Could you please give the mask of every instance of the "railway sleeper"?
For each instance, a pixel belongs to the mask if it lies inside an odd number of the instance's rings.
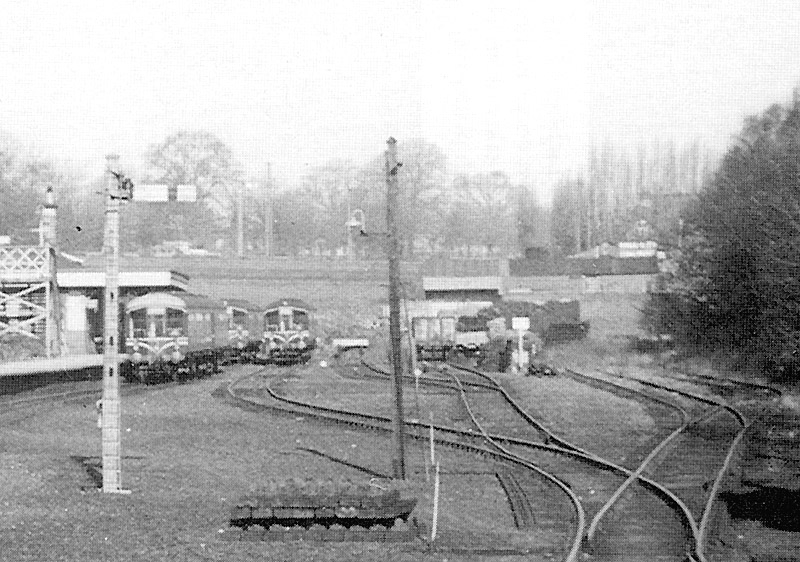
[[[513,471],[506,469],[495,471],[495,475],[506,495],[516,528],[521,529],[529,529],[534,528],[536,521],[533,509],[527,496],[522,486],[519,482]]]
[[[378,524],[368,528],[359,526],[347,527],[337,524],[327,527],[316,524],[306,527],[291,527],[280,525],[271,525],[266,527],[259,524],[244,528],[232,528],[225,531],[222,538],[229,541],[280,542],[305,541],[312,542],[410,542],[421,536],[421,528],[415,523],[393,522],[387,526]]]

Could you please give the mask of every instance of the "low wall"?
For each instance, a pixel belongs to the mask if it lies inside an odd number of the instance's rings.
[[[506,300],[540,300],[545,301],[551,299],[578,299],[582,296],[592,294],[644,294],[655,279],[656,275],[608,275],[592,277],[548,276],[524,277],[513,277],[508,279],[508,285],[504,295]]]

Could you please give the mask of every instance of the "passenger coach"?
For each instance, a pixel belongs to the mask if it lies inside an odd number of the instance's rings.
[[[224,302],[228,320],[228,361],[252,361],[259,349],[262,337],[261,319],[262,315],[260,308],[248,301],[237,299],[229,299]]]
[[[263,337],[260,349],[256,357],[257,361],[264,363],[292,364],[307,361],[316,346],[316,340],[313,323],[313,308],[302,300],[294,298],[289,298],[276,301],[267,305],[263,315]]]
[[[228,343],[228,315],[224,304],[200,295],[185,293],[153,292],[130,300],[125,307],[125,349],[130,359],[134,378],[142,382],[159,382],[165,380],[182,380],[214,373]]]

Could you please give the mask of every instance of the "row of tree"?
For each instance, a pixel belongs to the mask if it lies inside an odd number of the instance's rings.
[[[696,202],[684,215],[686,234],[681,248],[674,257],[674,269],[662,276],[646,307],[645,322],[652,332],[670,334],[685,345],[699,345],[706,349],[722,349],[739,351],[759,365],[773,365],[796,370],[800,356],[800,101],[789,106],[774,105],[760,115],[747,119],[737,142],[729,148],[717,170]]]
[[[147,170],[141,174],[142,181],[149,183],[165,183],[169,185],[194,184],[200,187],[197,203],[153,204],[136,202],[126,206],[122,215],[123,249],[148,247],[168,239],[185,239],[208,243],[226,229],[230,221],[223,211],[238,173],[235,167],[231,153],[224,144],[206,132],[176,134],[153,146],[147,154]],[[0,144],[0,233],[10,236],[15,244],[33,243],[39,238],[33,231],[38,225],[39,217],[38,208],[42,204],[45,185],[55,186],[59,210],[59,240],[65,250],[97,250],[102,246],[105,178],[99,177],[87,183],[75,174],[61,169],[49,160],[31,152],[8,138],[2,138]]]
[[[443,252],[467,254],[478,251],[502,255],[516,254],[534,237],[547,240],[543,229],[545,210],[539,206],[530,188],[513,184],[504,173],[448,176],[445,157],[437,146],[423,141],[399,143],[398,154],[403,164],[400,173],[399,223],[401,242],[406,256]],[[337,162],[311,171],[300,189],[284,192],[276,198],[273,207],[277,245],[292,254],[311,248],[345,248],[348,234],[345,224],[356,208],[364,212],[365,225],[356,235],[357,248],[373,255],[383,253],[382,241],[385,237],[385,180],[381,156],[376,156],[367,166],[355,167],[346,162]]]
[[[189,184],[198,186],[197,202],[148,203],[135,201],[125,206],[121,221],[123,251],[144,251],[168,240],[184,240],[201,247],[223,246],[229,250],[236,247],[239,212],[246,246],[279,254],[334,251],[348,245],[347,222],[357,208],[364,212],[365,223],[355,235],[357,252],[381,256],[385,237],[385,180],[383,156],[379,153],[362,165],[337,160],[311,170],[299,187],[285,190],[266,177],[246,177],[228,146],[208,132],[180,132],[151,147],[145,156],[145,169],[134,174],[140,183]],[[398,153],[401,160],[400,233],[405,253],[444,251],[467,253],[479,251],[504,255],[516,253],[537,238],[546,239],[544,212],[528,187],[512,184],[504,173],[454,176],[448,172],[445,156],[439,147],[420,139],[399,143]],[[8,141],[0,153],[0,199],[8,203],[0,209],[2,229],[20,243],[36,240],[30,231],[37,226],[37,210],[45,184],[55,184],[60,208],[60,239],[65,250],[83,251],[100,249],[102,239],[104,177],[83,186],[42,158],[35,158]]]
[[[46,184],[61,184],[67,181],[67,176],[46,159],[37,156],[18,144],[8,137],[2,136],[0,140],[0,235],[7,235],[16,241],[39,239],[37,235],[31,231],[39,226],[37,209],[43,197]]]
[[[678,213],[688,199],[693,199],[710,171],[711,161],[696,144],[679,153],[673,145],[639,150],[634,161],[609,146],[590,152],[587,178],[562,181],[556,188],[552,212],[539,205],[529,187],[512,183],[503,172],[469,175],[449,173],[445,155],[436,145],[416,138],[398,145],[401,167],[401,238],[406,254],[429,253],[516,255],[531,247],[555,247],[556,251],[568,255],[605,242],[615,242],[638,235],[634,227],[641,220],[656,228],[656,236],[663,241],[677,231]],[[246,177],[229,147],[209,132],[179,132],[150,147],[145,157],[145,169],[136,175],[139,182],[198,185],[197,202],[150,203],[133,202],[122,213],[123,250],[145,251],[167,240],[185,240],[197,246],[236,248],[238,221],[237,213],[241,209],[245,244],[250,248],[280,254],[329,253],[348,245],[347,222],[355,209],[361,209],[367,221],[355,236],[355,250],[374,257],[383,253],[386,187],[381,153],[361,165],[336,160],[308,172],[301,186],[285,190],[266,177]],[[0,154],[0,196],[10,203],[0,211],[3,230],[19,239],[29,236],[37,221],[36,207],[43,184],[54,183],[58,189],[62,244],[71,251],[94,250],[101,247],[104,179],[99,177],[82,189],[75,189],[76,181],[45,160],[26,155],[8,141]],[[641,235],[649,237],[654,234],[646,229]]]
[[[680,151],[673,144],[663,145],[656,143],[652,147],[640,146],[633,157],[626,153],[619,153],[610,145],[591,150],[588,160],[586,178],[565,179],[556,186],[553,203],[552,238],[554,246],[562,253],[569,254],[580,252],[606,242],[615,243],[626,239],[653,238],[663,242],[673,241],[679,235],[680,213],[687,203],[694,199],[713,171],[716,161],[696,143]]]

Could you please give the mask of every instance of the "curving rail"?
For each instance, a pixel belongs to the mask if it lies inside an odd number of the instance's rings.
[[[450,374],[457,386],[463,403],[467,410],[472,422],[487,442],[494,446],[508,456],[516,459],[532,470],[537,472],[551,481],[564,491],[567,495],[572,503],[578,517],[577,532],[570,551],[567,556],[567,560],[576,560],[580,550],[585,531],[586,515],[585,511],[579,499],[566,483],[523,458],[515,455],[505,448],[487,432],[477,419],[473,412],[465,393],[464,387],[459,379],[451,373]]]
[[[555,435],[530,417],[490,375],[466,367],[456,366],[456,368],[471,372],[484,378],[510,402],[521,415],[543,429],[549,436],[546,443],[538,443],[508,436],[488,434],[494,441],[523,446],[572,457],[605,469],[609,469],[630,478],[634,471],[610,462]],[[706,560],[699,540],[700,534],[699,526],[688,508],[682,500],[665,486],[640,474],[636,478],[643,485],[664,499],[678,511],[691,538],[687,553],[687,559],[702,562]],[[312,405],[278,395],[270,388],[266,388],[267,393],[271,395],[273,399],[316,411],[315,416],[322,419],[359,425],[382,430],[388,430],[386,425],[392,423],[389,418]],[[459,441],[453,441],[439,437],[443,444],[475,452],[484,455],[498,456],[497,451],[492,451]],[[474,433],[440,425],[434,425],[441,434],[454,435],[461,439],[475,439]],[[412,438],[423,438],[429,425],[414,421],[406,421],[406,425],[419,430],[421,434],[409,433]],[[229,384],[228,393],[236,400],[248,401],[237,397],[233,387],[246,376]],[[262,407],[292,412],[291,410],[269,406],[253,401],[249,401]],[[375,367],[365,364],[373,371],[389,375]]]
[[[263,388],[272,399],[302,409],[305,414],[324,420],[359,425],[363,427],[385,431],[392,431],[391,418],[314,405],[282,396],[267,386]],[[564,490],[568,490],[568,486],[530,462],[511,455],[459,441],[444,439],[440,436],[436,440],[441,444],[514,463],[523,466],[540,474]],[[238,396],[234,388],[244,380],[264,372],[267,368],[263,368],[230,382],[227,387],[227,393],[234,400],[270,408],[264,404]],[[574,562],[578,559],[575,557],[574,544],[580,544],[585,518],[581,518],[582,509],[578,503],[577,514],[580,522],[571,541],[572,547],[564,562]],[[434,425],[440,433],[446,433],[471,440],[477,437],[473,433],[444,426]],[[427,431],[429,426],[425,424],[407,421],[405,426],[410,426],[421,431],[407,434],[413,438],[424,440],[428,439]],[[276,409],[296,413],[296,410],[270,407]]]
[[[725,459],[716,474],[711,489],[701,512],[698,526],[697,545],[699,555],[705,558],[705,546],[708,539],[708,532],[713,511],[714,504],[717,500],[723,480],[730,467],[735,452],[749,425],[748,421],[742,412],[724,401],[719,400],[636,377],[622,375],[614,373],[606,373],[607,375],[623,379],[631,380],[646,386],[680,395],[726,411],[735,418],[740,428],[728,449]],[[592,379],[613,385],[614,383],[582,373],[567,369],[568,374]],[[745,381],[734,381],[750,387],[761,389],[766,386],[755,383],[745,383]],[[779,393],[781,391],[772,387],[767,387]],[[693,423],[700,423],[702,419]]]
[[[708,375],[704,375],[699,373],[688,373],[680,371],[671,371],[672,375],[683,380],[691,381],[691,379],[699,379],[707,382],[713,385],[727,385],[744,387],[763,392],[773,394],[780,398],[783,395],[783,391],[774,385],[742,380],[737,378],[723,377],[716,377]]]
[[[586,534],[586,541],[592,541],[600,520],[607,513],[611,506],[635,480],[647,485],[655,484],[655,488],[665,497],[672,501],[684,517],[694,540],[693,551],[688,554],[689,558],[701,562],[706,561],[700,541],[700,531],[698,523],[682,500],[669,489],[645,477],[642,472],[646,466],[641,466],[635,471],[631,471],[625,468],[621,469],[627,474],[627,478],[612,496],[595,516]],[[493,377],[476,369],[454,365],[450,365],[450,367],[470,372],[491,381],[504,396],[507,402],[513,406],[525,419],[532,419],[528,413],[522,408],[517,403]],[[626,387],[598,379],[602,382],[607,382],[628,392],[640,394],[644,397],[675,409],[681,413],[683,422],[678,430],[682,431],[691,424],[688,413],[679,406],[656,397],[630,389]],[[593,454],[554,436],[558,440],[569,445],[572,451],[580,452],[597,457]],[[666,439],[672,440],[680,432],[677,430]],[[663,444],[659,449],[660,450],[667,445]],[[617,466],[609,462],[608,466]],[[651,455],[656,457],[657,453]]]

